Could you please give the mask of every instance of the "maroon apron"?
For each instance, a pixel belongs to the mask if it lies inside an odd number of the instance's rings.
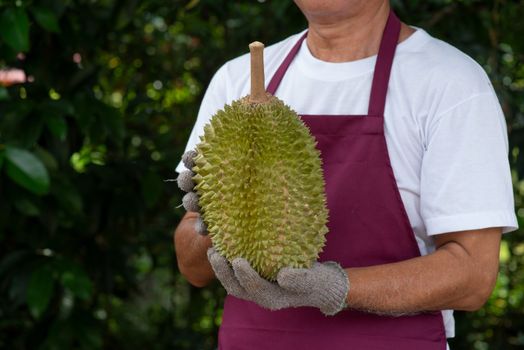
[[[395,180],[388,153],[384,132],[384,109],[391,68],[400,30],[400,21],[391,11],[384,31],[375,67],[369,104],[368,115],[299,115],[318,142],[317,147],[321,152],[329,214],[327,241],[318,261],[337,261],[344,267],[359,267],[391,263],[417,257],[420,253]],[[267,310],[254,303],[228,295],[225,301],[222,324],[219,331],[219,350],[255,350],[259,349],[284,350],[296,349],[363,350],[446,350],[446,338],[441,311],[425,313],[413,316],[390,317],[350,310],[344,310],[334,316],[325,316],[318,309],[310,307],[290,308],[274,311]],[[287,69],[308,33],[297,42],[274,75],[267,90],[274,95]]]

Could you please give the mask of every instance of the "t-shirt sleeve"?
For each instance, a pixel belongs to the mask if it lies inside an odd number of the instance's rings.
[[[421,170],[421,213],[428,235],[492,227],[502,227],[504,233],[516,230],[518,226],[515,214],[511,174],[508,157],[508,139],[505,119],[496,95],[494,91],[487,91],[469,96],[435,117],[426,129],[426,143]]]
[[[208,123],[211,118],[218,110],[223,108],[227,101],[226,70],[227,68],[225,63],[214,75],[210,82],[202,100],[196,120],[183,153],[194,148],[200,141],[199,136],[203,135],[204,129],[204,125]],[[185,170],[187,170],[181,159],[175,169],[178,174]]]

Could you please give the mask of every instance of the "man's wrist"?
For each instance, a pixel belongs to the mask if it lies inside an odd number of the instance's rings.
[[[323,263],[331,268],[332,272],[331,282],[326,281],[330,289],[328,293],[330,294],[329,301],[324,309],[321,310],[324,314],[329,315],[334,315],[346,308],[347,306],[346,302],[350,287],[349,278],[345,269],[340,266],[337,262],[332,261]]]

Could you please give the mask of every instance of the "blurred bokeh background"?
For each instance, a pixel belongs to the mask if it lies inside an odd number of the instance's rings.
[[[246,52],[248,43],[257,39],[269,45],[305,28],[306,23],[292,1],[162,0],[20,0],[0,2],[0,349],[214,349],[224,293],[218,284],[202,289],[190,287],[178,272],[172,244],[172,233],[184,213],[176,183],[163,181],[177,176],[174,172],[196,117],[201,98],[213,73],[227,60]],[[507,117],[517,214],[523,228],[524,211],[524,1],[434,0],[392,0],[399,17],[460,48],[480,63],[489,74]],[[452,349],[524,349],[524,230],[508,234],[502,243],[500,276],[495,291],[484,309],[474,313],[456,313],[458,338],[451,341]]]

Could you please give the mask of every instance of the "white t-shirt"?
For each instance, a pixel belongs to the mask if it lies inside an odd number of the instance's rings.
[[[449,232],[502,226],[504,233],[516,230],[518,226],[514,210],[514,201],[508,155],[508,142],[506,124],[498,99],[484,70],[467,55],[448,44],[431,36],[423,29],[414,27],[417,31],[398,45],[393,64],[385,110],[385,135],[392,166],[400,193],[422,255],[433,252],[435,248],[432,235]],[[312,56],[305,39],[275,94],[299,114],[340,114],[361,115],[367,112],[376,55],[356,61],[336,63],[322,61]],[[224,64],[213,77],[203,99],[198,116],[185,150],[193,149],[203,133],[203,127],[216,112],[232,101],[248,94],[250,87],[250,57],[246,54]],[[304,31],[268,47],[264,51],[266,86],[285,56]],[[454,337],[454,321],[451,309],[443,312],[447,336]],[[179,173],[186,169],[181,161],[175,169]]]

